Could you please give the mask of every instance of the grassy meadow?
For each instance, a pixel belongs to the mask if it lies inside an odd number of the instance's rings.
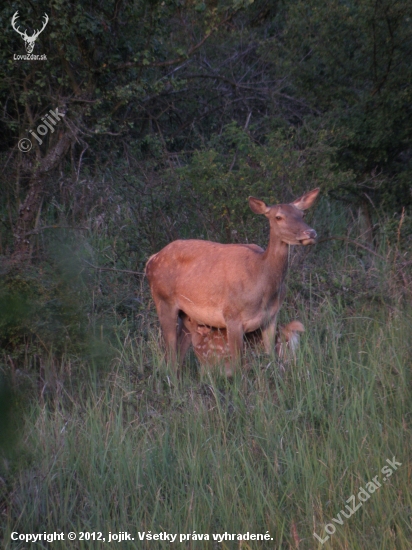
[[[412,0],[151,0],[70,2],[38,0],[31,2],[5,2],[0,8],[0,273],[0,550],[180,550],[411,550],[412,537]],[[148,258],[178,238],[268,246],[268,221],[249,207],[248,196],[271,205],[289,203],[317,187],[321,193],[304,218],[320,237],[314,246],[290,247],[287,293],[277,321],[283,326],[296,319],[306,326],[295,357],[284,360],[246,350],[245,364],[230,381],[212,371],[201,372],[192,349],[179,377],[166,363],[159,323],[144,271]]]
[[[92,282],[118,288],[138,305],[134,316],[118,313],[115,294],[106,302],[105,322],[111,324],[110,339],[105,325],[95,322],[93,352],[88,357],[68,351],[57,354],[51,348],[41,356],[40,377],[29,370],[33,355],[27,354],[27,369],[12,369],[13,361],[3,357],[14,383],[11,409],[14,443],[3,451],[0,475],[2,549],[61,548],[67,549],[146,548],[299,549],[410,550],[412,538],[411,336],[410,277],[395,243],[383,241],[382,247],[373,254],[347,241],[321,241],[319,245],[291,250],[288,293],[280,314],[281,324],[299,318],[306,327],[296,358],[282,365],[268,356],[248,357],[247,367],[230,381],[210,374],[201,379],[193,352],[189,356],[179,381],[166,365],[155,308],[143,277],[89,269]],[[65,533],[65,541],[11,542],[12,533]],[[311,223],[316,229],[327,223],[339,225],[339,218],[327,219],[321,203]],[[374,477],[379,483],[369,497],[356,496]],[[109,542],[109,533],[128,533],[135,541]],[[175,541],[147,540],[147,533],[177,535]],[[67,540],[68,532],[87,533],[99,540]],[[265,534],[267,540],[240,540],[236,535]],[[388,460],[398,463],[389,478],[382,471]],[[360,231],[359,220],[353,220],[353,235]],[[100,240],[91,236],[88,242],[95,247]],[[346,505],[358,508],[351,516]]]

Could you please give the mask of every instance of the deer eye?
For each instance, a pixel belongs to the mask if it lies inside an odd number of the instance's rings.
[[[281,215],[277,215],[276,218],[276,220],[281,220],[282,218],[282,216]]]

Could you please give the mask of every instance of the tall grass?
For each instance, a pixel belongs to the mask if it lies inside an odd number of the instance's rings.
[[[332,549],[410,549],[412,504],[411,479],[411,373],[407,355],[410,336],[411,311],[398,311],[385,319],[358,316],[344,319],[338,309],[325,302],[316,322],[300,315],[308,330],[296,358],[283,375],[267,357],[256,359],[251,371],[237,375],[232,383],[221,379],[200,380],[190,365],[179,384],[165,368],[155,333],[147,343],[126,336],[119,359],[113,362],[108,375],[101,378],[95,373],[67,387],[53,399],[30,404],[18,453],[24,454],[25,467],[14,469],[11,458],[2,468],[14,484],[7,505],[2,509],[3,548],[48,547],[10,541],[11,533],[73,532],[102,532],[106,542],[54,542],[55,548],[109,548],[108,532],[128,531],[136,540],[122,544],[128,548],[169,548],[170,542],[138,541],[138,532],[191,534],[236,533],[269,533],[272,541],[243,543],[224,541],[222,548],[319,548],[313,532],[325,538],[324,527],[343,509],[348,499],[377,475],[382,485],[353,516],[343,522],[326,544]],[[385,483],[380,469],[393,457],[402,464]],[[218,548],[213,540],[181,542],[183,548]],[[124,366],[135,365],[130,372]],[[24,460],[16,454],[13,460]]]
[[[281,367],[267,356],[249,358],[250,369],[238,373],[232,381],[212,376],[200,377],[194,356],[190,356],[179,381],[165,364],[157,320],[152,306],[146,305],[132,331],[128,320],[113,314],[116,324],[106,364],[64,355],[57,365],[53,352],[43,359],[42,383],[23,407],[24,415],[18,427],[19,442],[3,456],[0,467],[1,548],[21,550],[32,548],[97,549],[114,548],[108,533],[128,532],[135,540],[121,543],[122,548],[283,549],[410,550],[412,538],[411,425],[411,330],[412,312],[401,285],[397,285],[389,249],[372,258],[334,249],[336,242],[327,249],[320,249],[317,258],[308,259],[306,250],[295,259],[289,281],[289,295],[281,313],[281,322],[297,318],[307,327],[295,360]],[[376,476],[381,485],[352,516],[333,523],[352,495],[357,495]],[[65,532],[65,542],[11,542],[11,533]],[[213,534],[249,534],[270,534],[267,541],[213,540]],[[106,541],[67,540],[68,532],[101,532]],[[178,534],[176,542],[138,540],[142,532]],[[393,457],[401,464],[385,482],[382,469]],[[138,297],[141,304],[151,304],[144,286]],[[211,540],[193,540],[193,534],[207,534]],[[313,533],[323,539],[335,529],[323,546]]]

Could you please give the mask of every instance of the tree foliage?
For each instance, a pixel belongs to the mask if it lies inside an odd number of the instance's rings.
[[[261,194],[271,201],[316,184],[336,198],[361,206],[370,219],[373,212],[384,211],[397,215],[412,206],[411,179],[412,32],[411,27],[412,8],[406,0],[331,1],[327,5],[318,0],[282,2],[238,0],[211,2],[176,0],[103,1],[86,4],[56,0],[27,6],[19,11],[19,24],[31,32],[48,12],[50,21],[36,42],[35,51],[47,54],[47,61],[14,60],[15,53],[23,53],[23,41],[10,24],[16,5],[3,6],[0,16],[5,31],[0,38],[0,81],[2,148],[2,253],[29,259],[41,228],[53,224],[82,225],[90,207],[104,216],[115,205],[127,204],[133,220],[142,228],[146,254],[159,243],[153,236],[163,229],[154,221],[161,210],[166,216],[184,205],[202,205],[203,212],[225,240],[235,238],[231,230],[247,216],[241,197],[249,193]],[[56,108],[65,115],[40,145],[32,134],[48,113]],[[191,226],[181,223],[177,232],[166,231],[164,238],[197,232],[198,215]],[[31,138],[33,147],[30,152],[20,152],[16,143],[25,136]]]

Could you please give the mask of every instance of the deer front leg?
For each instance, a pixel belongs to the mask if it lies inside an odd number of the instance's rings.
[[[278,295],[273,305],[271,315],[271,320],[266,326],[261,328],[262,334],[262,338],[265,350],[265,352],[271,356],[275,355],[276,334],[276,330],[277,316],[286,294],[286,286],[282,283],[279,288]]]
[[[242,325],[233,321],[227,322],[227,335],[231,359],[225,366],[226,372],[227,377],[232,377],[237,367],[241,365],[242,354],[243,348],[243,337],[244,333],[243,330]]]

